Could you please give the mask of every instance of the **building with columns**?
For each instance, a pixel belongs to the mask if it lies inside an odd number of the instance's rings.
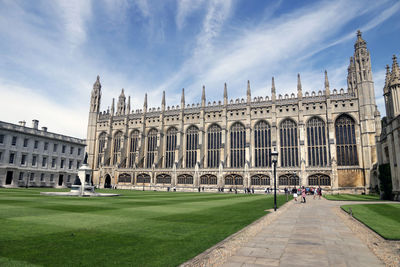
[[[132,111],[130,104],[130,97],[126,98],[123,88],[115,108],[114,98],[110,110],[100,112],[101,86],[99,76],[94,84],[91,96],[87,140],[89,163],[94,170],[94,183],[101,187],[136,188],[164,189],[168,187],[175,187],[179,190],[197,190],[200,186],[209,190],[250,187],[260,190],[273,185],[273,171],[270,152],[276,150],[279,154],[277,165],[277,184],[280,188],[298,186],[321,186],[330,191],[367,192],[377,184],[373,171],[377,164],[376,139],[380,134],[380,115],[375,104],[374,87],[371,69],[370,54],[360,32],[358,30],[353,55],[350,59],[347,79],[348,89],[330,89],[327,72],[325,71],[325,87],[317,92],[303,92],[300,74],[297,78],[297,94],[277,95],[274,78],[271,84],[271,97],[252,97],[250,82],[247,83],[246,99],[229,99],[227,85],[223,88],[223,101],[206,102],[206,89],[203,85],[201,103],[187,105],[183,89],[180,104],[173,106],[166,106],[164,91],[160,108],[148,108],[146,94],[142,110]]]
[[[386,66],[386,74],[385,85],[383,89],[383,93],[385,101],[386,116],[383,120],[382,132],[377,144],[378,150],[378,159],[380,165],[389,164],[392,182],[392,186],[395,200],[400,201],[400,171],[399,167],[400,161],[400,87],[400,70],[397,62],[397,58],[394,54],[391,71],[389,65]]]

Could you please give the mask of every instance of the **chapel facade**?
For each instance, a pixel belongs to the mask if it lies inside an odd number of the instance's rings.
[[[100,111],[101,87],[99,76],[94,84],[91,96],[87,138],[88,161],[93,171],[94,184],[100,187],[109,187],[164,190],[168,187],[175,187],[179,190],[196,190],[200,187],[209,190],[250,187],[259,190],[274,186],[273,165],[270,154],[272,150],[278,152],[276,183],[278,187],[320,186],[331,192],[345,191],[367,192],[377,184],[373,171],[377,164],[376,141],[381,132],[380,115],[376,107],[369,50],[358,30],[353,55],[350,59],[347,78],[347,89],[331,90],[326,70],[324,88],[318,92],[304,93],[299,74],[296,94],[277,95],[273,77],[270,97],[252,97],[250,83],[247,83],[246,99],[229,100],[226,83],[223,90],[223,101],[207,102],[204,85],[200,104],[186,104],[183,89],[180,105],[166,106],[164,91],[160,108],[148,108],[146,94],[142,110],[132,111],[130,104],[130,97],[126,98],[123,88],[116,106],[113,98],[111,110]]]

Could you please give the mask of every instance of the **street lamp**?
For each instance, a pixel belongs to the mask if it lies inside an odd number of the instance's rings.
[[[277,208],[276,193],[276,166],[278,158],[278,152],[276,151],[271,151],[271,159],[273,164],[274,172],[274,210],[275,212]]]

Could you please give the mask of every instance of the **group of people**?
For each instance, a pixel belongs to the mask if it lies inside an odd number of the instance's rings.
[[[176,187],[175,186],[172,188],[173,192],[176,192]],[[169,187],[167,187],[167,191],[170,192],[171,188]],[[144,192],[144,189],[143,190]]]
[[[315,200],[318,195],[318,199],[321,199],[322,195],[322,189],[321,187],[315,188],[311,187],[306,189],[303,185],[301,188],[293,188],[292,191],[293,196],[295,201],[297,201],[298,196],[301,195],[301,203],[306,203],[306,195],[308,194],[312,194]]]

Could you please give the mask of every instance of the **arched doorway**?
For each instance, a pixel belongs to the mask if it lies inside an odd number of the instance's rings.
[[[111,188],[111,179],[110,175],[107,174],[105,180],[104,184],[104,188]]]

